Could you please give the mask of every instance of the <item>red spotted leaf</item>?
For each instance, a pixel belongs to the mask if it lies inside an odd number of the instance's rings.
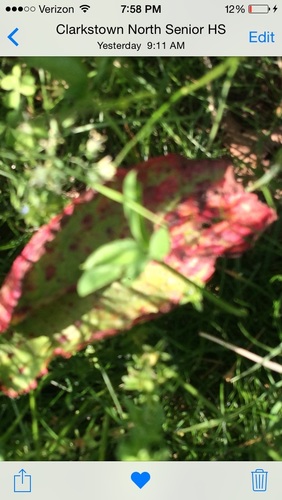
[[[202,300],[199,291],[156,261],[148,262],[141,274],[127,283],[117,281],[86,297],[79,297],[76,290],[77,282],[81,275],[81,265],[94,250],[111,241],[129,237],[130,233],[121,205],[91,191],[87,191],[66,208],[62,213],[40,228],[14,262],[0,292],[0,359],[0,383],[2,391],[11,397],[27,392],[36,386],[36,378],[46,373],[48,364],[55,355],[68,357],[91,342],[97,341],[131,328],[135,324],[170,310],[178,304],[186,302],[198,303]],[[243,253],[269,224],[277,218],[275,212],[259,201],[255,194],[246,193],[241,185],[235,181],[232,166],[228,160],[189,160],[177,155],[162,156],[134,167],[143,189],[144,205],[165,220],[169,228],[170,250],[164,262],[195,283],[202,285],[212,276],[217,258],[224,255],[234,256]],[[119,169],[115,180],[108,185],[121,192],[122,185],[128,170]]]

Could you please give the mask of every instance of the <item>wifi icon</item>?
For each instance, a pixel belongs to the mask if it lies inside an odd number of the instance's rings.
[[[80,9],[85,13],[90,9],[90,5],[84,4],[82,5],[80,5]]]

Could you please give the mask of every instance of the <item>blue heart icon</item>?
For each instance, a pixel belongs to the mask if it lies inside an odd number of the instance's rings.
[[[140,489],[144,487],[149,481],[151,477],[149,473],[148,472],[144,472],[140,473],[136,471],[131,474],[131,479]]]

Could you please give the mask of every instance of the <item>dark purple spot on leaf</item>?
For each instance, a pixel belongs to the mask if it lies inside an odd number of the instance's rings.
[[[46,253],[50,254],[54,252],[54,248],[50,243],[46,243],[45,247],[46,251]]]
[[[70,219],[69,215],[64,215],[61,219],[60,223],[61,227],[65,227],[68,223]]]
[[[90,214],[86,215],[82,220],[82,223],[84,227],[84,229],[88,230],[92,228],[93,226],[93,216]]]
[[[76,243],[71,243],[69,246],[69,250],[72,252],[76,251],[78,248],[78,244]]]
[[[56,267],[52,265],[48,265],[45,270],[45,277],[47,281],[49,281],[55,276],[56,272]]]

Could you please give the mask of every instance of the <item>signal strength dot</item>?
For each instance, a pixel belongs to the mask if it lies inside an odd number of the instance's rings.
[[[13,11],[11,12],[16,12],[18,10],[20,12],[24,11],[23,10],[23,7],[19,6],[21,7],[12,6],[14,7],[7,6],[5,10],[8,12]]]
[[[80,9],[85,13],[90,9],[90,5],[84,4],[82,5],[80,5]]]

